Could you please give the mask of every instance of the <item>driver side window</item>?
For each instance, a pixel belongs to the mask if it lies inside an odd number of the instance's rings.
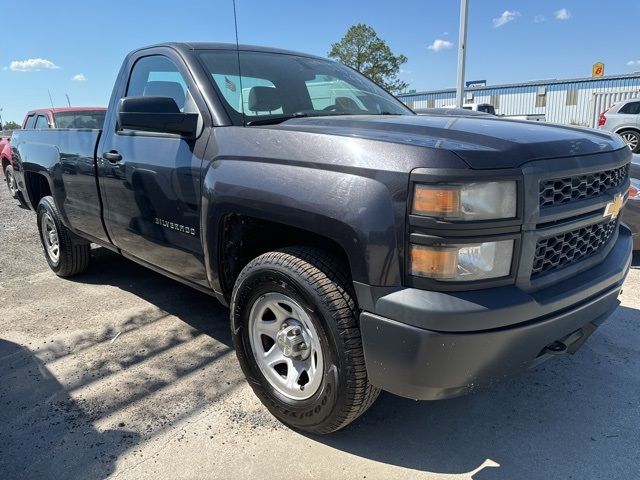
[[[188,89],[186,81],[176,66],[169,58],[159,55],[154,55],[139,59],[132,68],[125,97],[148,96],[160,96],[173,98],[182,113],[198,113],[196,105]]]

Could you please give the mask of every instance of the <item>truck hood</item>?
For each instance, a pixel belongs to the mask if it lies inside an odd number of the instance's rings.
[[[488,116],[463,117],[418,115],[393,115],[389,116],[369,115],[359,116],[316,117],[293,119],[267,128],[300,131],[323,134],[346,136],[448,150],[454,152],[473,169],[510,168],[517,167],[529,161],[586,155],[626,148],[619,138],[611,134],[591,129],[568,127],[528,121],[506,120]]]

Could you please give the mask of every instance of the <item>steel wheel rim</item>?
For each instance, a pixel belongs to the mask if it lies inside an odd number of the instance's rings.
[[[629,147],[630,149],[635,150],[638,146],[638,137],[635,135],[631,133],[623,133],[621,136],[622,138]]]
[[[9,190],[13,197],[15,195],[17,191],[17,184],[14,176],[12,171],[9,170],[5,172],[7,179],[7,183]]]
[[[42,215],[41,222],[41,235],[47,254],[52,261],[57,264],[59,260],[60,249],[59,242],[59,238],[56,226],[51,216],[47,211]]]
[[[296,301],[281,293],[272,292],[260,296],[254,303],[251,309],[249,319],[249,338],[253,355],[261,372],[272,387],[287,398],[293,400],[305,400],[314,395],[320,386],[323,375],[323,356],[318,333],[308,314]],[[300,338],[307,349],[296,350],[300,345]],[[290,343],[294,344],[293,349],[289,349]],[[297,327],[300,335],[295,335]]]

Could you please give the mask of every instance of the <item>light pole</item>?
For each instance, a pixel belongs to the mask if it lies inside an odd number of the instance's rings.
[[[468,0],[461,0],[460,7],[460,19],[459,40],[458,55],[457,78],[456,101],[456,105],[459,109],[463,107],[464,99],[464,85],[465,73],[466,51],[467,29],[468,5]]]

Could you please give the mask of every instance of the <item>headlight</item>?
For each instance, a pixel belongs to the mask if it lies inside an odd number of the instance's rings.
[[[443,246],[427,246],[410,244],[410,273],[415,276],[427,277],[443,281],[471,281],[503,277],[509,275],[513,253],[513,240],[504,240],[504,241],[449,245]]]
[[[640,180],[631,177],[630,182],[630,186],[628,192],[628,199],[633,200],[640,200]]]
[[[477,182],[458,185],[435,185],[415,184],[412,209],[412,214],[448,219],[469,221],[476,220],[501,219],[514,218],[516,214],[517,195],[515,181],[498,181],[494,182]]]

